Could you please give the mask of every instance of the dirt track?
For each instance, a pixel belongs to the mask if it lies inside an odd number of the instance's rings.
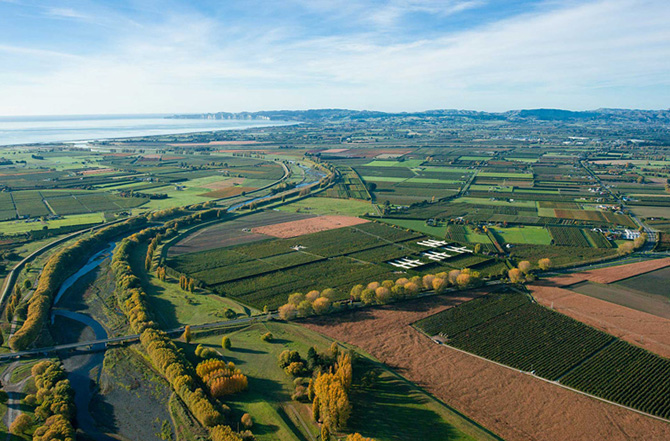
[[[522,373],[514,371],[434,343],[408,324],[461,302],[468,297],[454,298],[443,296],[386,307],[363,310],[351,313],[310,320],[304,326],[336,339],[358,346],[447,403],[509,441],[604,440],[613,441],[636,440],[653,441],[670,440],[670,425],[606,403],[572,392]]]

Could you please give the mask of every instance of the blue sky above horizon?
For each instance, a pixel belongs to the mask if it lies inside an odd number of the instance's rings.
[[[279,2],[255,0],[190,0],[76,0],[66,1],[0,0],[0,115],[16,115],[197,112],[320,108],[331,107],[393,111],[410,111],[444,108],[496,111],[524,108],[552,107],[578,110],[602,107],[670,108],[670,7],[666,0],[360,0],[286,0]]]

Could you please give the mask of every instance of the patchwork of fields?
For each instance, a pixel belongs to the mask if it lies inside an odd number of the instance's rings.
[[[350,288],[355,284],[396,278],[400,268],[387,263],[398,259],[409,258],[421,263],[417,268],[401,270],[409,276],[422,274],[426,271],[447,271],[454,269],[471,268],[485,275],[496,274],[507,269],[505,262],[487,256],[468,253],[447,252],[443,261],[432,260],[422,254],[433,247],[417,243],[426,237],[422,234],[377,223],[365,222],[309,234],[300,224],[318,222],[320,218],[309,217],[286,224],[295,226],[295,233],[271,240],[260,231],[268,234],[276,228],[285,229],[281,220],[292,214],[272,211],[240,218],[201,230],[171,247],[168,265],[177,271],[199,280],[211,289],[223,295],[229,296],[260,309],[266,306],[273,309],[284,303],[292,292],[331,288],[335,290],[339,299],[348,299]]]

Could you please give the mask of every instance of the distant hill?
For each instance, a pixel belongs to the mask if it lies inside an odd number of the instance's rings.
[[[379,120],[395,118],[432,118],[458,121],[495,120],[515,122],[532,121],[559,122],[627,123],[664,124],[670,124],[670,110],[649,110],[609,109],[605,108],[587,111],[573,111],[558,109],[533,109],[515,110],[499,113],[449,109],[394,113],[340,109],[285,110],[233,113],[226,112],[174,115],[169,118],[190,119],[210,119],[279,120],[309,122],[326,122]]]

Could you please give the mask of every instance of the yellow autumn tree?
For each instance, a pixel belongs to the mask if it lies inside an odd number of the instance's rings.
[[[545,271],[551,268],[552,267],[552,263],[550,259],[548,258],[543,258],[538,260],[538,266],[539,266],[541,270]]]

